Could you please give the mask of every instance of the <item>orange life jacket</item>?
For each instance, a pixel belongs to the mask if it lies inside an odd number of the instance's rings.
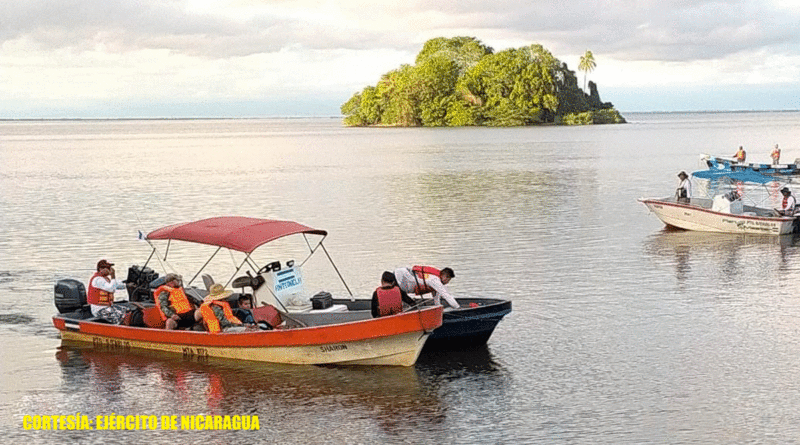
[[[738,162],[744,162],[746,158],[746,152],[742,149],[740,149],[736,154],[736,158]]]
[[[413,293],[417,295],[421,295],[434,292],[434,290],[429,287],[427,283],[427,276],[430,275],[440,276],[440,270],[430,266],[421,266],[417,265],[412,267],[412,271],[416,281],[416,285]]]
[[[190,311],[194,308],[188,299],[182,288],[174,288],[164,285],[162,285],[154,291],[155,300],[158,301],[158,297],[161,292],[165,291],[169,293],[169,303],[177,314],[183,314]],[[168,318],[164,313],[159,304],[156,304],[163,320]]]
[[[394,287],[388,288],[379,287],[376,290],[378,309],[379,316],[391,315],[402,312],[402,300],[400,288],[396,286],[392,286]]]
[[[207,328],[210,333],[219,333],[221,329],[220,323],[211,307],[212,303],[222,307],[226,319],[233,324],[237,325],[241,325],[242,323],[238,318],[234,316],[229,304],[224,301],[212,301],[201,305],[201,313]]]
[[[95,278],[99,276],[110,282],[111,280],[107,277],[102,277],[98,271],[90,278],[87,293],[87,303],[93,305],[111,305],[113,301],[113,293],[108,292],[93,286],[92,283]]]

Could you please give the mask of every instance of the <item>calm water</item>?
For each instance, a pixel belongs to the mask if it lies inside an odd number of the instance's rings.
[[[347,129],[334,119],[261,120],[0,122],[0,370],[0,427],[13,442],[164,443],[500,443],[638,444],[647,443],[800,443],[800,239],[666,232],[635,198],[670,195],[677,185],[677,171],[699,168],[699,153],[730,154],[744,144],[750,160],[768,160],[771,147],[779,142],[786,160],[800,158],[800,113],[735,113],[727,114],[629,114],[630,125],[574,128],[456,129]],[[294,220],[330,231],[325,243],[352,290],[366,297],[384,269],[420,263],[454,267],[457,275],[449,287],[455,294],[505,297],[514,301],[514,311],[502,321],[485,350],[423,357],[413,369],[282,366],[216,361],[198,363],[170,356],[118,355],[62,344],[51,323],[53,283],[58,277],[88,278],[98,258],[111,258],[123,276],[128,266],[145,262],[149,247],[136,240],[136,230],[148,231],[172,223],[228,214]],[[51,432],[23,430],[23,415],[74,415],[258,414],[259,432],[134,431]],[[204,259],[178,253],[171,265],[190,276]],[[343,294],[331,273],[312,285]]]

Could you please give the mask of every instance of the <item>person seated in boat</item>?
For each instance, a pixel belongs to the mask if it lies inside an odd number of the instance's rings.
[[[382,316],[391,315],[402,312],[404,302],[410,306],[414,306],[418,303],[398,286],[395,276],[392,272],[386,271],[382,273],[381,281],[381,285],[373,292],[371,304],[371,310],[373,318]]]
[[[250,295],[241,295],[238,300],[238,307],[232,310],[235,316],[243,323],[247,325],[256,325],[252,312],[252,303]]]
[[[746,153],[742,146],[740,146],[737,152],[733,156],[737,163],[744,163],[746,159]]]
[[[154,291],[154,295],[162,318],[166,323],[166,329],[173,330],[180,328],[192,328],[201,318],[200,312],[197,306],[198,301],[193,302],[186,294],[182,286],[182,277],[174,273],[168,273],[165,278],[165,283]]]
[[[125,284],[121,281],[116,279],[115,274],[114,264],[104,259],[98,262],[96,266],[96,271],[89,280],[89,285],[87,289],[87,303],[89,304],[92,315],[113,324],[122,324],[128,311],[126,307],[120,305],[114,304],[114,294],[116,290],[125,288]]]
[[[440,305],[442,297],[449,306],[456,309],[460,307],[455,298],[450,294],[445,286],[455,277],[453,269],[446,267],[440,270],[430,266],[414,266],[410,268],[400,268],[395,270],[394,274],[399,287],[409,294],[422,295],[432,292],[434,304]]]
[[[255,330],[258,328],[251,326],[245,326],[233,313],[229,304],[224,299],[228,298],[233,292],[225,290],[224,285],[216,283],[210,286],[208,294],[200,307],[203,322],[210,333],[214,334],[222,332],[243,332],[249,330]]]
[[[774,165],[780,164],[779,163],[781,151],[777,143],[771,153],[772,163]]]
[[[685,171],[681,171],[678,175],[681,181],[676,191],[676,202],[689,204],[692,194],[691,185],[691,181],[689,177]]]
[[[796,206],[796,200],[789,188],[784,187],[780,190],[783,196],[782,204],[780,209],[774,209],[775,215],[778,216],[793,216],[795,212]]]

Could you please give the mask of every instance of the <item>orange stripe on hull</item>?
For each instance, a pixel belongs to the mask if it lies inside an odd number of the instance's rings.
[[[436,307],[380,318],[326,326],[237,333],[210,334],[206,332],[180,331],[121,326],[94,322],[72,322],[60,317],[53,317],[54,326],[61,331],[62,339],[93,343],[97,347],[106,347],[116,349],[140,348],[193,355],[296,364],[313,364],[332,363],[400,365],[409,366],[414,364],[429,333],[442,324],[442,307]],[[76,326],[80,329],[71,329],[70,325]]]

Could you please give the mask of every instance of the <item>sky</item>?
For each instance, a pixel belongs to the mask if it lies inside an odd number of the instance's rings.
[[[576,72],[581,54],[591,49],[597,65],[587,78],[597,84],[602,101],[612,102],[620,112],[800,110],[800,0],[709,1],[705,0],[551,0],[390,0],[228,0],[5,0],[0,3],[0,119],[99,118],[339,116],[341,104],[368,85],[375,85],[384,73],[413,62],[426,40],[437,37],[470,36],[498,51],[539,43]]]

